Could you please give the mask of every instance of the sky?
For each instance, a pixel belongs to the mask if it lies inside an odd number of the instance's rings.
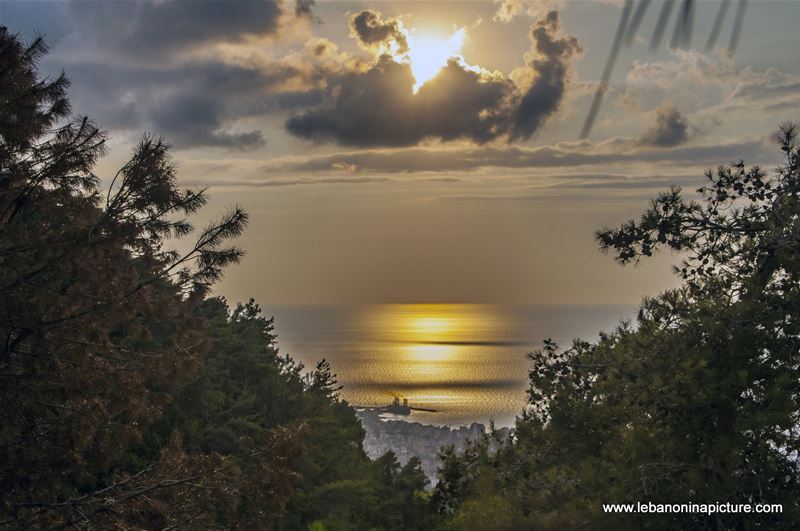
[[[524,303],[632,303],[678,284],[669,268],[680,258],[666,253],[636,267],[621,268],[597,250],[593,232],[639,215],[657,192],[679,184],[690,194],[703,183],[703,170],[742,159],[771,170],[781,161],[771,137],[781,121],[800,121],[800,65],[797,54],[800,1],[750,0],[734,52],[730,49],[739,0],[730,3],[713,49],[706,48],[721,4],[715,1],[695,2],[690,38],[673,30],[682,12],[676,3],[661,43],[650,49],[663,3],[651,1],[638,26],[624,35],[606,86],[602,81],[621,17],[636,18],[641,1],[583,0],[404,2],[146,0],[30,2],[0,0],[0,22],[28,39],[41,33],[52,50],[40,63],[45,74],[68,73],[74,112],[91,117],[110,134],[110,153],[96,169],[105,180],[114,175],[144,133],[163,135],[172,146],[180,182],[186,187],[207,187],[211,200],[195,221],[201,226],[237,203],[250,213],[250,226],[239,242],[248,252],[242,263],[231,268],[215,291],[231,300],[257,299],[262,305],[457,302]],[[580,137],[598,87],[608,88],[590,133]]]

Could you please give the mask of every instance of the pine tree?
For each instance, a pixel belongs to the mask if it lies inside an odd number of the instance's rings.
[[[494,519],[494,529],[530,528],[535,529],[796,529],[800,523],[800,471],[796,457],[800,451],[797,420],[800,409],[800,320],[800,158],[794,125],[784,125],[777,136],[784,160],[773,176],[741,162],[709,172],[696,200],[687,200],[677,187],[657,197],[640,219],[596,234],[601,247],[624,265],[646,258],[665,247],[684,254],[684,263],[676,270],[685,284],[642,302],[636,324],[622,324],[594,344],[580,340],[564,350],[551,341],[531,356],[529,403],[510,444],[503,445],[476,479],[468,482],[469,496],[447,496],[448,503],[438,508],[453,513],[448,524],[461,529],[474,525],[478,514],[493,514],[492,488],[511,500],[509,517]],[[783,513],[732,513],[708,515],[695,513],[627,514],[604,513],[603,504],[647,502],[659,504],[706,503],[783,504]],[[442,471],[449,492],[462,483],[470,459],[453,456]]]

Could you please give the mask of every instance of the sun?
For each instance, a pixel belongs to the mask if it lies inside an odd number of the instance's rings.
[[[413,89],[415,94],[423,84],[437,75],[440,70],[445,66],[450,58],[458,56],[464,43],[465,35],[465,28],[461,28],[451,35],[445,38],[432,34],[418,34],[413,33],[408,36],[408,58],[415,81]]]

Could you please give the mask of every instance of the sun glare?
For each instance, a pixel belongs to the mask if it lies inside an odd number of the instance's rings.
[[[412,72],[415,79],[414,92],[416,93],[423,84],[437,75],[440,70],[445,66],[450,58],[458,56],[464,43],[465,29],[461,28],[450,36],[445,38],[430,34],[409,35],[408,40],[409,47],[408,56]]]
[[[433,335],[445,333],[451,329],[451,324],[448,319],[434,316],[423,316],[413,319],[411,328],[413,332],[422,335]]]

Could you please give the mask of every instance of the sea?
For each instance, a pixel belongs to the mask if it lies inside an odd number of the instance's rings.
[[[635,316],[637,305],[521,305],[455,304],[381,304],[352,306],[273,306],[265,309],[274,316],[279,348],[311,369],[319,359],[328,359],[342,387],[341,396],[353,406],[368,407],[384,406],[396,399],[407,399],[410,406],[433,411],[412,410],[410,415],[396,417],[421,424],[459,426],[477,422],[511,427],[525,406],[530,362],[526,354],[541,347],[544,340],[550,338],[567,348],[575,338],[596,341],[601,331],[610,331],[622,320],[632,320]]]

